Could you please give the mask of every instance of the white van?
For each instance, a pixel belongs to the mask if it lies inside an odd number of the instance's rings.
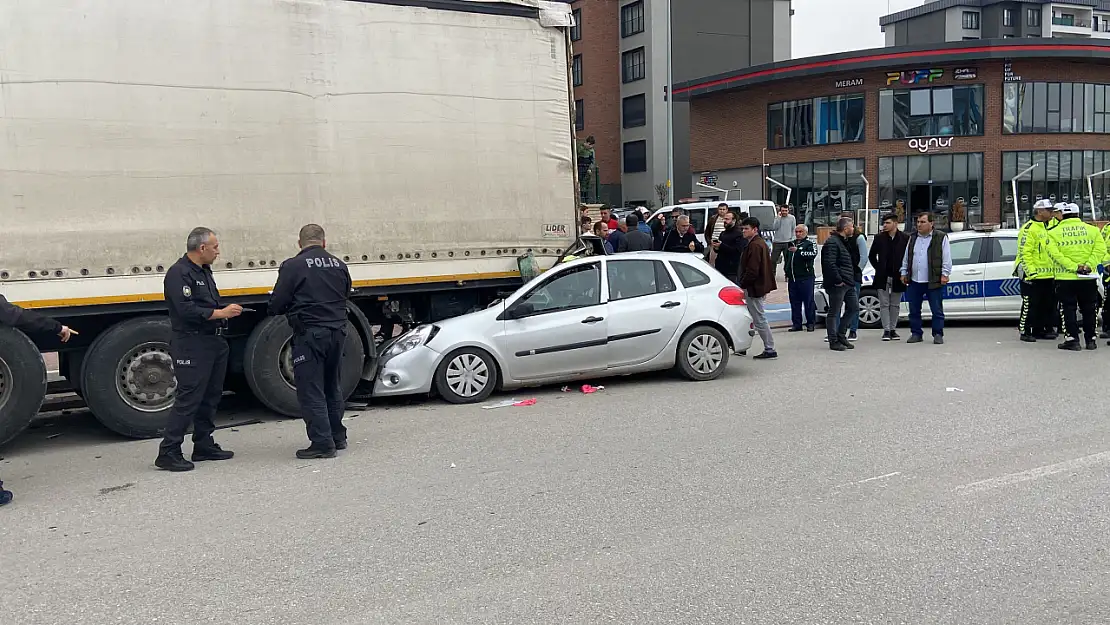
[[[722,201],[696,202],[663,207],[657,210],[651,215],[651,219],[657,219],[660,214],[665,215],[667,228],[672,225],[672,211],[676,208],[682,209],[689,218],[699,240],[702,244],[706,244],[704,233],[708,217],[716,212],[719,204],[726,202],[735,214],[745,213],[759,220],[762,232],[765,238],[769,237],[776,214],[776,207],[773,202],[765,200],[728,200]]]

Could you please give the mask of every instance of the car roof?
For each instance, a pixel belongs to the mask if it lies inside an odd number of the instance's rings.
[[[669,261],[667,260],[684,262],[697,268],[697,258],[693,255],[689,253],[680,253],[656,251],[648,251],[639,251],[625,252],[615,255],[600,256],[596,255],[582,257],[556,265],[556,267],[571,267],[589,262],[596,261],[603,258],[609,260],[613,260],[618,261],[626,259],[652,260]]]
[[[984,231],[969,230],[958,232],[953,232],[948,234],[950,240],[958,240],[967,238],[971,238],[991,236],[1000,236],[1015,237],[1019,235],[1019,230],[1015,229],[996,229],[998,230]]]

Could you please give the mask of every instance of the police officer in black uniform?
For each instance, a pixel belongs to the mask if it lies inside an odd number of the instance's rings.
[[[321,226],[309,223],[300,230],[298,242],[302,252],[283,262],[269,304],[269,315],[285,314],[294,332],[292,351],[295,383],[302,416],[305,420],[310,446],[295,453],[301,459],[334,458],[337,450],[347,448],[347,433],[342,421],[345,403],[340,387],[340,370],[347,331],[347,303],[352,287],[350,274],[344,262],[325,251],[325,233]]]
[[[70,337],[79,333],[53,319],[10,303],[4,296],[0,294],[0,325],[16,328],[29,335],[56,335],[62,343],[68,342]],[[12,492],[3,489],[3,482],[0,480],[0,506],[10,503],[14,496]]]
[[[213,419],[223,392],[229,349],[224,336],[227,320],[239,316],[243,309],[237,304],[221,306],[220,295],[215,283],[211,265],[219,255],[219,244],[216,234],[208,228],[198,227],[191,231],[187,240],[187,253],[167,270],[164,282],[164,296],[168,306],[172,332],[170,350],[177,382],[176,395],[155,464],[160,469],[177,472],[193,470],[193,462],[231,459],[234,454],[215,443],[212,435],[215,430]],[[184,459],[181,447],[190,423],[193,427],[192,463]]]

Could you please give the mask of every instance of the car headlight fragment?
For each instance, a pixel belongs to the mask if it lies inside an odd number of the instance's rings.
[[[391,358],[416,348],[424,344],[432,338],[438,328],[432,325],[421,325],[399,337],[387,351],[385,355],[386,358]]]

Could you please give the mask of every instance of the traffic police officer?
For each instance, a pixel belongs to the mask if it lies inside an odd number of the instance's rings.
[[[1024,342],[1034,342],[1039,338],[1056,339],[1055,327],[1057,317],[1053,265],[1047,253],[1047,223],[1052,217],[1053,204],[1048,200],[1038,200],[1033,209],[1033,219],[1023,224],[1019,232],[1018,245],[1018,256],[1015,262],[1014,276],[1021,278],[1022,309],[1019,324],[1020,340]]]
[[[78,335],[78,332],[71,329],[52,318],[41,315],[33,311],[27,310],[9,302],[4,296],[0,294],[0,325],[16,328],[30,335],[56,335],[62,343],[68,342],[72,335]],[[0,480],[0,506],[10,503],[14,497],[13,492],[3,489],[3,482]]]
[[[1078,351],[1082,349],[1079,337],[1077,307],[1083,318],[1083,330],[1087,350],[1097,349],[1095,322],[1095,316],[1098,302],[1097,267],[1106,258],[1106,248],[1098,229],[1080,220],[1079,207],[1075,204],[1060,204],[1061,222],[1048,233],[1048,253],[1054,264],[1057,297],[1061,303],[1065,329],[1065,340],[1059,345],[1060,349]]]
[[[295,452],[300,459],[334,458],[337,450],[347,448],[346,429],[342,421],[346,401],[340,387],[340,371],[344,346],[347,335],[347,303],[352,287],[351,278],[346,264],[326,251],[325,233],[320,225],[310,224],[301,228],[298,241],[301,250],[298,255],[283,262],[269,304],[269,315],[285,314],[294,332],[292,349],[294,376],[298,399],[310,442],[309,447]]]
[[[164,294],[168,307],[172,333],[170,348],[177,384],[176,395],[155,464],[158,468],[176,472],[193,470],[193,462],[231,459],[234,454],[215,443],[212,435],[215,430],[214,417],[223,391],[229,348],[223,336],[227,320],[240,315],[243,309],[237,304],[221,306],[220,295],[215,283],[211,265],[219,255],[219,244],[216,234],[208,228],[197,227],[188,234],[186,254],[168,269],[164,281]],[[181,448],[187,429],[191,423],[193,427],[192,463],[184,459]]]
[[[1110,338],[1110,224],[1106,224],[1100,233],[1103,239],[1104,243],[1108,248],[1108,256],[1103,262],[1102,272],[1103,292],[1104,290],[1102,312],[1102,331],[1100,334],[1100,338],[1106,339]]]

